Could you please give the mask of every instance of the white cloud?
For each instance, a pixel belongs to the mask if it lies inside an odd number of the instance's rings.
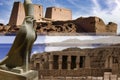
[[[56,0],[47,0],[45,1],[50,2],[53,3],[51,2],[56,2]]]
[[[99,11],[100,10],[100,6],[98,2],[96,1],[98,0],[92,0],[93,4],[94,2],[95,7],[93,7],[93,10],[96,10],[94,11],[98,10]]]
[[[46,40],[44,42],[46,43],[59,42],[65,41],[71,39],[85,40],[91,40],[103,38],[107,38],[103,36],[96,36],[98,37],[94,36],[80,36],[82,37],[76,36],[46,36],[44,40]]]
[[[84,14],[79,12],[81,11],[78,11],[74,12],[72,16],[74,20],[75,19],[76,19],[82,16],[83,17],[87,17],[91,15],[92,14]]]
[[[53,3],[52,4],[56,2],[56,0],[33,0],[33,3],[38,3],[42,2],[41,3],[49,4]]]
[[[79,0],[67,0],[69,2],[69,5],[73,6],[73,7],[77,8],[77,11],[76,12],[81,12],[81,11],[89,11],[90,10],[90,6],[86,5],[83,6],[83,3],[80,2]],[[86,3],[84,2],[84,4]],[[81,5],[82,4],[82,5]]]
[[[13,43],[13,42],[15,38],[15,36],[0,36],[0,44],[9,44]]]
[[[67,0],[68,2],[75,6],[75,7],[80,9],[83,10],[86,8],[82,6],[80,6],[77,2],[77,0]]]
[[[69,5],[74,6],[76,11],[73,12],[72,10],[73,13],[72,18],[74,19],[78,18],[82,16],[86,17],[90,15],[90,8],[91,7],[80,5],[81,4],[79,0],[66,0],[71,4]],[[87,13],[88,11],[89,13],[89,14]],[[77,11],[76,9],[77,7]],[[85,14],[85,12],[86,12],[86,13]]]
[[[2,19],[0,19],[0,23],[6,23],[6,21]]]
[[[118,8],[120,9],[120,0],[115,0],[115,4],[116,3]]]

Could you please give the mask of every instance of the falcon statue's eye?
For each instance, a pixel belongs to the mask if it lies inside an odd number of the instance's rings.
[[[29,20],[26,20],[26,22],[31,23],[33,21]]]

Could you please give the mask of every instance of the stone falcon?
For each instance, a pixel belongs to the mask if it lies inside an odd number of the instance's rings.
[[[22,25],[21,26],[21,27],[17,34],[13,44],[10,50],[7,55],[4,59],[0,64],[6,64],[6,66],[12,68],[17,66],[21,66],[25,63],[26,55],[29,54],[29,57],[31,52],[32,46],[36,38],[36,34],[34,29],[33,26],[34,21],[32,20],[34,20],[33,17],[28,17],[30,16],[26,17]]]
[[[24,20],[22,25],[21,26],[20,30],[18,31],[16,37],[10,50],[7,55],[0,63],[0,65],[4,65],[5,63],[6,67],[11,68],[17,67],[18,66],[22,66],[26,65],[26,59],[27,57],[25,56],[28,56],[28,61],[30,60],[30,56],[32,48],[32,46],[37,37],[36,33],[34,29],[34,25],[35,21],[33,15],[27,15]]]

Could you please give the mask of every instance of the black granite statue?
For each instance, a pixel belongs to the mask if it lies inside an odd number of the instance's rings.
[[[25,62],[30,60],[30,56],[32,48],[32,46],[34,42],[35,41],[37,36],[36,37],[36,33],[34,27],[34,22],[35,24],[33,13],[33,5],[32,5],[30,0],[25,0],[25,4],[26,16],[23,22],[23,24],[22,24],[20,29],[17,33],[16,37],[12,46],[6,57],[0,62],[0,65],[4,65],[5,63],[6,67],[11,68],[15,68],[15,67],[27,65],[27,62]]]

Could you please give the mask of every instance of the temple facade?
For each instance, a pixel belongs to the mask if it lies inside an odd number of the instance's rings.
[[[36,54],[33,55],[31,61],[31,65],[32,69],[38,70],[40,72],[39,75],[48,76],[92,76],[103,76],[104,74],[104,72],[111,72],[113,74],[119,74],[119,57],[120,59],[119,52],[119,48],[106,48],[88,49],[70,48],[66,49],[62,51],[59,51],[47,52]],[[54,74],[55,73],[57,74]]]
[[[90,68],[90,57],[86,55],[88,54],[83,53],[79,53],[79,51],[75,51],[73,55],[73,52],[69,52],[69,55],[68,52],[64,51],[66,52],[58,52],[44,53],[36,56],[35,58],[39,57],[38,58],[42,60],[35,61],[33,66],[35,66],[33,67],[40,70],[44,69],[48,69],[51,70],[56,69],[60,70],[65,69],[69,70],[73,69],[77,69],[76,70],[80,68]]]

